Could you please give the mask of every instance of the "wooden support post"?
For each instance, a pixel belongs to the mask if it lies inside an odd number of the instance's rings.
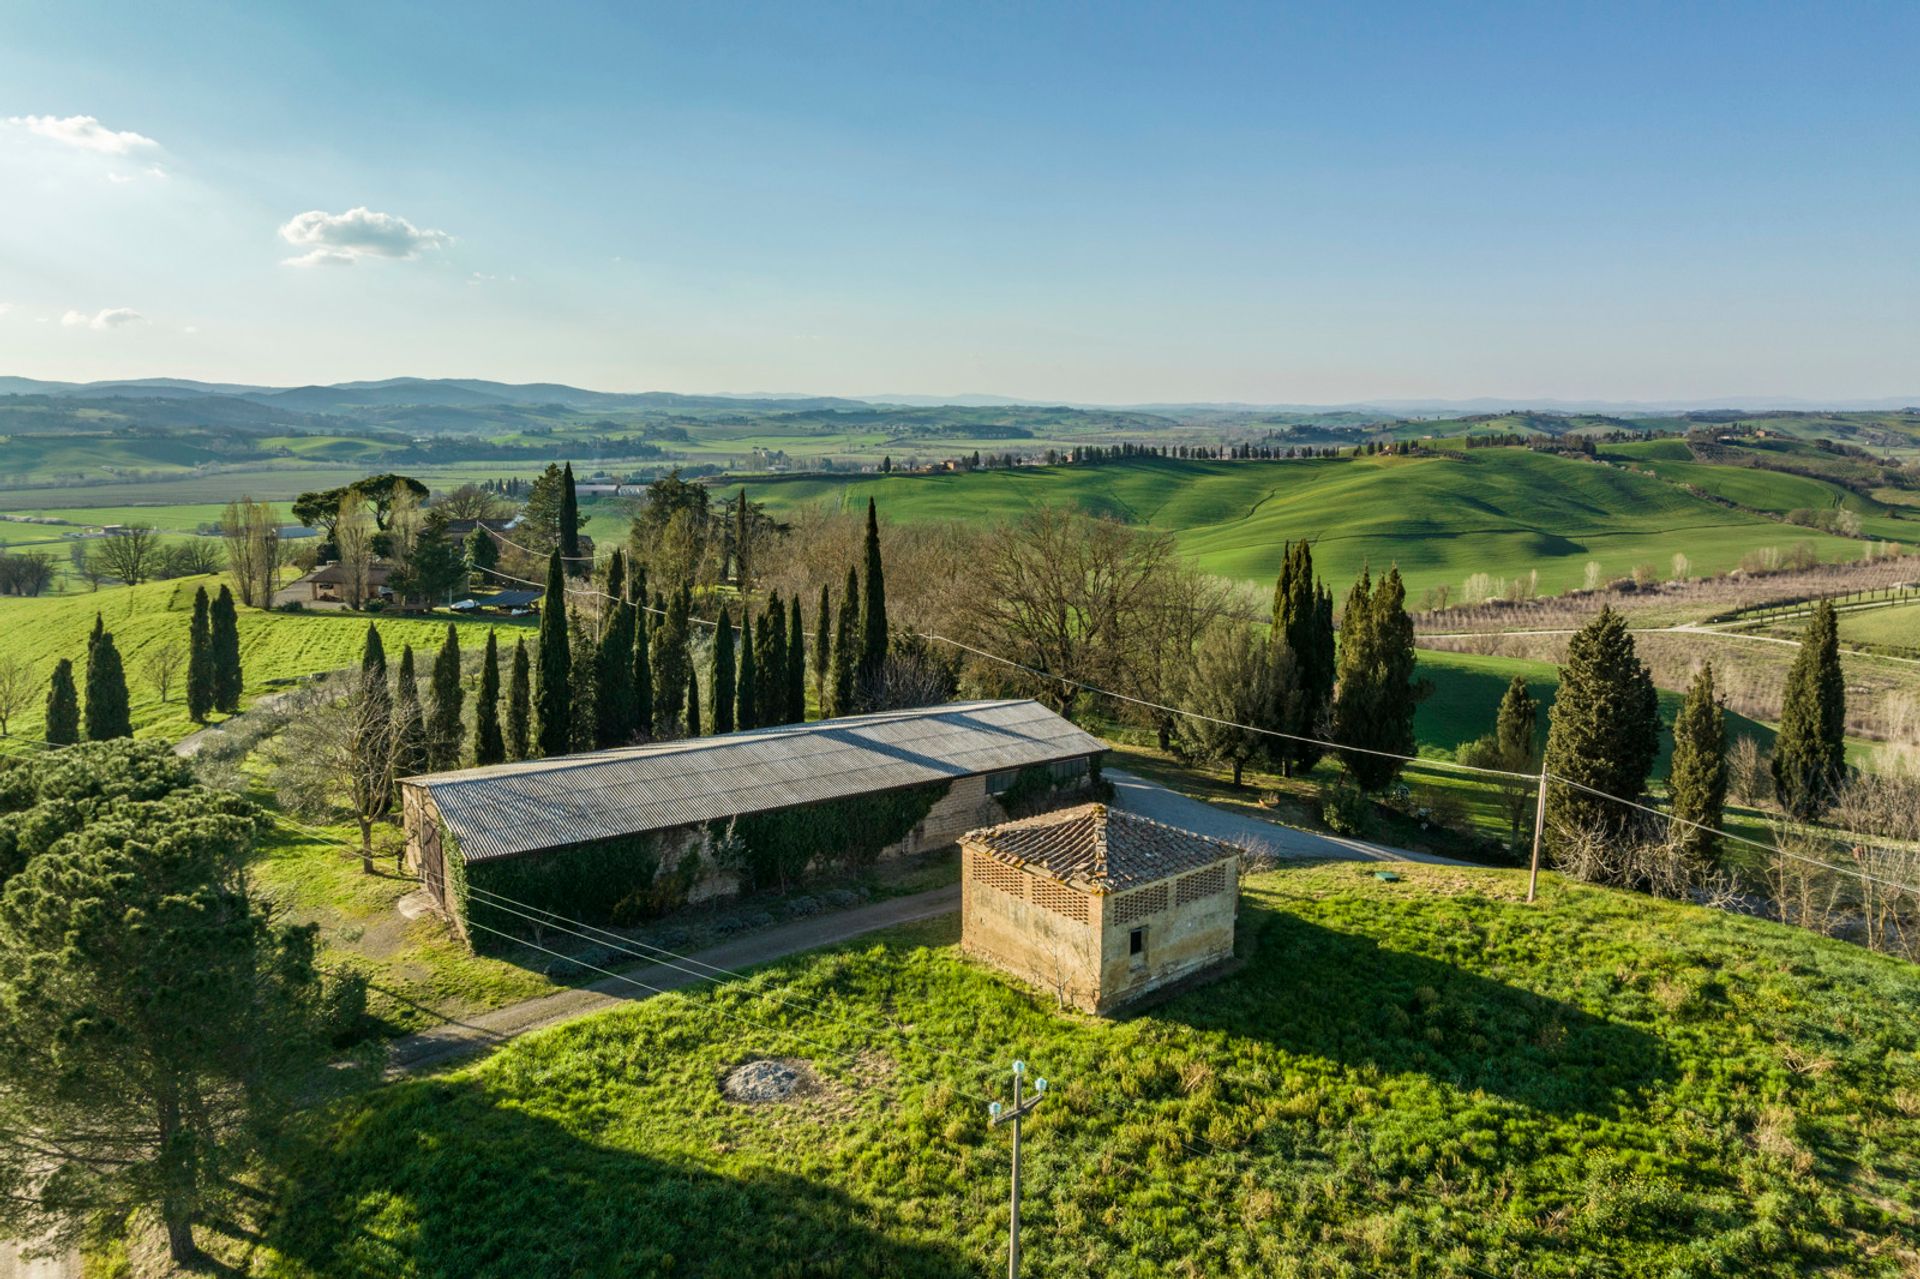
[[[1535,902],[1543,838],[1548,774],[1543,763],[1538,783],[1535,824],[1532,845],[1529,881],[1526,901],[1530,903]]]

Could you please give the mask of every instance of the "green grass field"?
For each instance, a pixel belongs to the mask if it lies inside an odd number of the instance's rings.
[[[213,1240],[216,1251],[253,1276],[798,1275],[979,1276],[1005,1264],[1007,1138],[986,1126],[986,1100],[1007,1096],[1005,1064],[1017,1055],[1055,1086],[1026,1126],[1022,1235],[1027,1275],[1706,1275],[1903,1274],[1920,1208],[1920,989],[1911,966],[1766,922],[1547,879],[1539,906],[1522,905],[1523,873],[1415,866],[1387,885],[1365,867],[1290,868],[1249,879],[1240,912],[1238,972],[1137,1016],[1112,1022],[1056,1011],[1050,998],[958,955],[951,919],[776,965],[744,985],[660,998],[518,1041],[481,1064],[342,1101],[301,1126],[264,1182],[256,1235]],[[800,1060],[818,1074],[818,1090],[786,1105],[740,1106],[718,1088],[730,1067],[759,1056]]]
[[[1795,528],[1706,502],[1658,480],[1614,468],[1519,450],[1490,448],[1450,458],[1354,458],[1247,463],[1143,459],[1096,466],[1015,469],[950,475],[750,480],[747,491],[778,515],[810,502],[857,510],[871,495],[889,520],[980,519],[1047,503],[1067,505],[1173,533],[1181,550],[1203,569],[1242,580],[1271,581],[1288,539],[1314,538],[1316,566],[1342,589],[1364,564],[1398,563],[1413,591],[1446,583],[1457,589],[1474,572],[1515,579],[1537,568],[1543,593],[1579,586],[1588,560],[1597,560],[1608,577],[1625,575],[1642,562],[1666,568],[1676,551],[1688,555],[1696,573],[1732,568],[1755,547],[1809,542],[1824,558],[1855,559],[1860,543]]]
[[[136,588],[105,588],[98,592],[27,599],[0,597],[0,653],[28,663],[41,690],[59,657],[71,658],[82,683],[87,641],[97,611],[114,636],[126,667],[136,736],[176,739],[192,730],[178,682],[164,705],[143,674],[142,663],[148,652],[175,642],[184,654],[194,594],[201,583],[214,592],[221,579],[209,577],[148,583]],[[344,614],[265,612],[242,608],[238,621],[248,699],[266,690],[275,682],[347,667],[359,661],[369,617]],[[397,658],[402,644],[412,643],[416,649],[438,648],[448,620],[381,617],[375,619],[390,656]],[[38,738],[43,719],[43,694],[10,726],[13,737]],[[458,621],[463,646],[484,644],[485,621]],[[511,636],[512,623],[497,623]]]
[[[1842,642],[1848,644],[1868,644],[1907,649],[1920,649],[1920,604],[1904,604],[1891,607],[1841,611],[1839,624]]]
[[[1832,481],[1752,467],[1697,462],[1679,441],[1654,441],[1610,446],[1602,455],[1646,469],[1668,482],[1689,485],[1749,509],[1783,515],[1796,510],[1850,510],[1860,516],[1862,532],[1890,540],[1910,541],[1920,534],[1920,520],[1899,517],[1897,507],[1858,494]]]

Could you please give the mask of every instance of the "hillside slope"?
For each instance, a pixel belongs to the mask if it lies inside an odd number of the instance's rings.
[[[1538,568],[1543,592],[1580,586],[1588,560],[1598,561],[1607,577],[1624,576],[1640,563],[1653,563],[1664,577],[1674,553],[1687,554],[1696,573],[1729,569],[1754,547],[1809,542],[1823,558],[1848,559],[1858,556],[1861,543],[1791,527],[1695,497],[1672,485],[1618,468],[1516,449],[1487,449],[1446,457],[1378,457],[1251,462],[1138,459],[1093,466],[1023,468],[928,476],[802,477],[748,482],[749,494],[778,514],[813,501],[856,510],[872,495],[891,520],[992,518],[1044,503],[1063,504],[1173,533],[1181,550],[1207,571],[1262,583],[1273,579],[1287,539],[1314,538],[1316,563],[1329,579],[1344,584],[1365,565],[1398,564],[1413,590],[1445,584],[1457,589],[1470,573],[1516,578]]]

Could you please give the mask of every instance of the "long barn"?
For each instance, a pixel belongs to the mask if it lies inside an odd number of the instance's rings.
[[[623,923],[745,888],[788,887],[825,866],[859,866],[880,858],[952,845],[969,830],[1058,804],[1082,801],[1099,788],[1099,761],[1107,745],[1035,701],[961,702],[411,777],[401,782],[408,859],[439,907],[476,943],[500,932],[523,931],[527,915],[542,912],[590,922]]]

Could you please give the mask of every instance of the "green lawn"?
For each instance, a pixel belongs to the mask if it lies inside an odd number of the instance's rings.
[[[1870,644],[1911,649],[1920,648],[1920,602],[1881,608],[1841,611],[1839,624],[1842,642],[1849,644]]]
[[[1656,441],[1612,446],[1603,455],[1649,470],[1668,482],[1690,485],[1749,509],[1783,515],[1796,510],[1847,509],[1860,515],[1862,531],[1889,540],[1910,541],[1920,534],[1920,521],[1900,517],[1893,506],[1858,494],[1832,481],[1755,467],[1712,464],[1692,460],[1690,452],[1678,441]],[[1671,451],[1678,444],[1678,457]]]
[[[1707,502],[1659,480],[1611,467],[1513,449],[1487,449],[1450,457],[1317,459],[1251,463],[1141,459],[1095,466],[1032,468],[944,475],[770,478],[748,482],[748,493],[779,515],[811,502],[858,510],[872,495],[886,518],[901,521],[948,519],[973,521],[1042,504],[1063,504],[1173,533],[1181,550],[1202,568],[1225,576],[1267,583],[1275,576],[1286,540],[1313,537],[1317,568],[1338,585],[1357,575],[1363,564],[1398,563],[1416,597],[1427,585],[1459,587],[1474,572],[1516,579],[1537,568],[1543,593],[1581,585],[1588,560],[1598,560],[1606,577],[1627,575],[1639,563],[1654,563],[1664,573],[1676,551],[1688,555],[1696,573],[1729,569],[1755,547],[1809,542],[1826,558],[1855,559],[1860,543],[1796,528]]]
[[[1913,966],[1761,921],[1546,879],[1540,905],[1522,905],[1523,873],[1414,866],[1386,885],[1364,866],[1275,871],[1249,880],[1239,923],[1244,967],[1217,983],[1122,1022],[1055,1011],[1051,1000],[957,954],[950,919],[790,961],[730,989],[664,997],[518,1041],[484,1063],[341,1102],[300,1127],[265,1186],[256,1238],[215,1241],[243,1272],[260,1276],[795,1275],[976,1276],[1003,1264],[1008,1143],[986,1127],[985,1100],[1006,1095],[1005,1062],[1018,1055],[1055,1087],[1026,1126],[1022,1235],[1028,1275],[1769,1275],[1910,1273],[1920,1198],[1920,980]],[[820,1091],[790,1105],[742,1107],[718,1091],[727,1069],[754,1057],[800,1058],[820,1074]]]
[[[143,674],[142,661],[150,651],[175,642],[184,654],[195,588],[204,583],[213,594],[222,579],[209,577],[180,579],[76,594],[25,599],[0,596],[0,652],[28,663],[42,688],[59,657],[74,660],[77,680],[83,682],[86,645],[97,611],[114,636],[127,672],[136,737],[177,738],[192,730],[177,682],[164,705]],[[238,619],[248,700],[278,682],[350,666],[359,661],[369,617],[338,613],[277,613],[241,608]],[[376,621],[390,656],[396,659],[403,643],[419,649],[439,647],[448,619],[378,617]],[[14,736],[38,737],[44,713],[39,697],[10,727]],[[516,624],[458,621],[464,647],[482,645],[487,625],[499,625],[510,639]]]

